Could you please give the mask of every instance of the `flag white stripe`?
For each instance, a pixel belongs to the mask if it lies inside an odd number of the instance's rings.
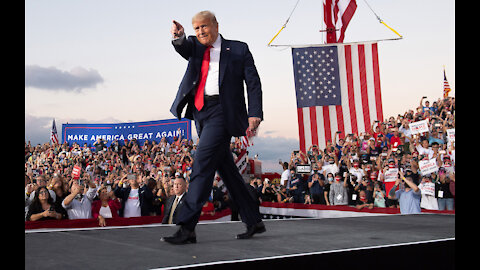
[[[328,106],[329,110],[330,125],[331,129],[330,127],[332,142],[333,144],[335,136],[335,135],[338,130],[339,130],[338,125],[336,109],[336,106]],[[339,138],[338,136],[337,141]]]
[[[345,59],[345,46],[338,46],[339,68],[340,81],[341,93],[342,97],[341,98],[343,114],[345,134],[353,133],[352,128],[350,114],[350,107],[348,97],[348,91],[346,70]]]
[[[317,127],[318,138],[319,148],[323,150],[326,146],[325,137],[325,131],[324,124],[323,111],[322,107],[318,106],[317,108],[316,106]]]
[[[357,124],[358,132],[365,132],[364,122],[361,91],[360,78],[359,60],[358,53],[358,46],[359,45],[355,44],[351,46],[351,53],[352,71],[354,90],[354,95]]]
[[[373,90],[375,89],[374,82],[374,78],[372,51],[372,45],[371,43],[367,43],[366,45],[365,43],[365,57],[366,75],[367,83],[369,108],[370,124],[371,124],[376,120],[377,120],[375,91]],[[367,129],[369,128],[371,127],[367,127]]]
[[[312,144],[312,135],[311,130],[310,115],[310,111],[309,107],[304,107],[302,109],[304,124],[304,128],[305,144],[307,150]]]

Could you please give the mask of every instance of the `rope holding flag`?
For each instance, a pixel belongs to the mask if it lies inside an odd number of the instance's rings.
[[[379,21],[382,24],[399,36],[401,38],[403,38],[403,36],[401,35],[395,30],[391,27],[386,24],[375,12],[371,7],[366,0],[364,0],[364,1],[369,8]]]
[[[381,23],[384,25],[396,34],[401,38],[403,38],[403,36],[401,35],[395,30],[389,26],[382,20],[380,20],[380,24]]]
[[[270,45],[273,41],[280,33],[285,27],[286,29],[286,26],[289,21],[289,20],[297,6],[300,0],[297,0],[297,1],[294,7],[289,16],[281,28],[277,33],[270,41],[267,45],[267,46],[271,46]]]

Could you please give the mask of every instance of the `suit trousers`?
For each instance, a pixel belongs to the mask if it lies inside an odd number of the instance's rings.
[[[234,161],[230,148],[231,135],[227,131],[222,107],[218,99],[213,100],[205,100],[205,104],[201,111],[195,109],[194,116],[196,126],[199,137],[199,142],[194,156],[194,160],[187,193],[186,193],[182,209],[178,214],[177,225],[181,225],[187,229],[193,231],[199,219],[203,205],[207,201],[211,191],[216,170],[225,184],[231,198],[239,210],[242,221],[248,225],[253,225],[261,221],[261,217],[258,206],[248,192],[247,187]]]

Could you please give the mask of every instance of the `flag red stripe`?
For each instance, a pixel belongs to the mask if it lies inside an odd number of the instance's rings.
[[[357,121],[356,116],[356,112],[354,96],[354,86],[352,70],[351,49],[351,45],[347,45],[343,48],[345,48],[345,63],[347,79],[348,97],[349,106],[350,120],[352,129],[352,133],[359,135],[358,134]]]
[[[298,122],[299,132],[300,150],[305,153],[305,137],[304,126],[303,109],[301,108],[297,108]]]
[[[318,140],[317,123],[316,108],[317,107],[313,106],[309,108],[310,116],[310,122],[312,138],[312,145],[318,145]]]
[[[340,138],[344,138],[345,136],[344,120],[343,115],[343,109],[341,105],[336,105],[335,107],[337,116],[337,120],[338,130],[342,132],[340,135]]]
[[[334,29],[335,29],[335,21],[333,21],[332,14],[332,0],[324,0],[324,5],[323,3],[324,11],[324,21],[326,25],[327,30]],[[334,30],[332,31],[327,31],[326,34],[326,42],[329,43],[334,43],[337,41],[336,38],[336,31]]]
[[[370,129],[370,114],[369,109],[368,92],[366,75],[365,56],[365,49],[363,44],[359,44],[358,47],[359,69],[360,77],[361,95],[362,105],[363,115],[364,121],[365,131],[369,131]]]
[[[332,22],[336,23],[338,21],[338,17],[339,9],[338,4],[339,0],[335,0],[334,2],[335,2],[333,5],[333,9],[334,21]]]
[[[322,107],[323,111],[324,124],[325,136],[325,141],[332,141],[331,133],[330,118],[329,110],[329,106],[324,106]]]
[[[380,78],[379,67],[378,54],[378,50],[377,43],[373,43],[372,46],[373,71],[374,83],[374,89],[376,106],[377,120],[382,122],[383,118],[383,112],[381,94]]]
[[[354,1],[350,1],[341,18],[342,22],[341,32],[337,42],[342,43],[344,39],[345,32],[348,25],[356,10],[357,6],[356,2]]]

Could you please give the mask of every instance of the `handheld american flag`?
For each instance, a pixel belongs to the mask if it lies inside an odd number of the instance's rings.
[[[451,90],[450,86],[449,85],[448,81],[446,77],[446,73],[444,68],[444,78],[443,93],[443,97],[446,98],[448,97],[449,93]]]
[[[354,133],[358,134],[370,131],[371,127],[375,120],[383,121],[383,112],[381,98],[380,79],[378,57],[378,47],[376,42],[367,42],[365,43],[326,45],[317,47],[296,48],[292,49],[294,75],[297,105],[300,147],[303,152],[312,145],[317,145],[323,149],[328,141],[333,141],[336,131],[342,131],[339,137],[344,138],[346,134]]]
[[[241,149],[246,149],[251,146],[253,146],[253,139],[258,133],[258,127],[255,131],[254,129],[253,131],[248,128],[247,127],[246,134],[246,135],[240,137],[241,145]]]
[[[53,119],[52,129],[51,136],[51,140],[53,144],[58,144],[59,142],[58,138],[57,131],[55,123],[55,119]]]

